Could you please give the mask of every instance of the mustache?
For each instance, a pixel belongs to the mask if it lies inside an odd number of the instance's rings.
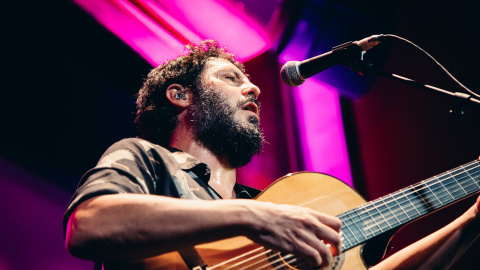
[[[256,99],[255,98],[253,93],[249,93],[247,96],[246,100],[242,101],[239,101],[237,105],[240,108],[244,107],[247,103],[253,102],[259,109],[260,107],[260,102]]]

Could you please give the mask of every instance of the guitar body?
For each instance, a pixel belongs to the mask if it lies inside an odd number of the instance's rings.
[[[327,214],[335,216],[361,205],[366,202],[357,192],[343,182],[330,176],[318,173],[306,172],[291,174],[279,179],[262,192],[256,199],[262,201],[284,204],[289,204],[311,208]],[[262,269],[309,269],[301,259],[289,264],[290,256],[283,256],[274,252],[268,252],[264,248],[245,237],[236,237],[195,246],[195,250],[208,268],[221,269]],[[185,270],[189,269],[178,252],[169,253],[119,266],[111,266],[111,269],[174,269]],[[347,251],[341,255],[330,269],[367,269],[361,255],[362,246],[357,246]],[[106,263],[105,269],[110,269]]]
[[[301,172],[290,174],[278,180],[264,190],[257,198],[257,200],[288,204],[306,207],[328,214],[335,216],[357,207],[366,203],[365,199],[353,189],[342,181],[330,176],[324,174],[309,172]],[[341,255],[330,269],[367,269],[362,258],[361,253],[362,246],[357,246],[347,251]]]

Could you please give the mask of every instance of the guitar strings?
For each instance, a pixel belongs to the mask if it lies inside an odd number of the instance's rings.
[[[376,202],[382,200],[384,204],[385,203],[388,203],[393,201],[394,200],[398,200],[398,198],[402,198],[412,194],[416,192],[423,190],[421,189],[426,189],[433,185],[438,184],[437,182],[427,185],[423,185],[425,186],[420,189],[416,189],[415,192],[407,193],[402,192],[404,191],[403,189],[395,193],[390,194],[381,198],[366,204],[360,207],[356,208],[356,209],[360,210],[364,208],[368,207],[372,205]],[[396,198],[392,197],[400,192],[401,192],[405,193],[400,197]],[[390,197],[391,200],[386,200],[385,197]],[[446,193],[444,194],[450,194],[444,187]],[[431,182],[436,180],[434,179],[433,179],[429,181]],[[478,166],[470,169],[469,170],[477,168]],[[465,178],[465,177],[462,178],[458,180],[466,179]],[[453,176],[457,176],[458,174],[457,175],[453,175]],[[427,182],[423,182],[422,184],[425,183]]]
[[[209,268],[210,269],[214,269],[220,267],[224,265],[232,262],[239,258],[241,258],[245,256],[247,256],[258,251],[260,251],[265,248],[261,247],[258,247],[260,248],[257,248],[248,252],[241,254],[238,256],[232,258],[228,260],[224,261],[221,263],[215,265]],[[260,254],[256,256],[260,256],[264,254]]]
[[[464,179],[474,179],[474,176],[480,175],[480,169],[471,174],[469,172],[480,167],[480,162],[476,160],[428,179],[422,181],[416,184],[398,191],[346,212],[343,214],[347,214],[353,210],[364,210],[377,225],[380,228],[379,224],[386,223],[390,227],[388,220],[394,220],[389,217],[384,216],[381,211],[377,209],[375,203],[380,201],[387,206],[387,208],[393,217],[399,221],[395,216],[393,211],[388,206],[387,203],[395,201],[399,206],[401,205],[397,202],[398,198],[393,198],[393,196],[402,192],[403,194],[399,198],[407,198],[408,204],[412,206],[413,209],[420,213],[413,203],[409,200],[407,196],[428,189],[432,186],[439,183],[441,184],[437,178],[450,174],[449,179],[453,178],[457,182],[458,182]],[[223,269],[239,269],[238,267],[244,264],[242,269],[247,269],[258,263],[266,263],[260,267],[272,267],[272,263],[285,262],[289,266],[291,266],[300,259],[291,254],[281,257],[270,249],[261,252],[264,247],[260,247],[253,250],[239,255],[221,263],[208,268],[213,270],[234,261],[244,259],[229,267]],[[385,222],[381,221],[378,223],[370,214],[366,208],[372,205],[377,211]],[[420,186],[420,184],[424,186],[414,191],[416,192],[404,193],[403,191],[409,188]],[[449,191],[442,185],[441,185],[445,190],[443,193],[454,198]],[[262,259],[249,264],[248,263],[264,255],[266,256]],[[302,260],[298,266],[310,266]],[[246,259],[243,258],[259,251],[260,253]],[[409,216],[405,211],[407,208],[400,208],[408,218]],[[464,168],[473,164],[477,164],[476,165],[466,170]],[[347,217],[341,220],[348,226],[347,221]],[[477,183],[473,182],[476,184],[476,191],[478,191],[480,187]],[[358,231],[366,238],[361,229],[357,228]],[[269,260],[276,256],[279,258],[273,261]],[[354,219],[350,218],[349,220],[355,224]],[[463,175],[458,179],[454,178],[459,175]],[[355,238],[356,238],[355,233],[350,231]],[[359,213],[356,214],[363,220]],[[298,206],[302,206],[307,203],[303,203]],[[275,267],[273,269],[279,269],[281,268]],[[279,267],[283,267],[286,265],[282,265]],[[438,197],[437,200],[441,203]],[[285,261],[291,258],[291,260]],[[390,197],[387,199],[383,198]]]
[[[221,268],[224,270],[233,269],[237,270],[252,269],[252,267],[257,266],[253,269],[266,269],[267,267],[275,269],[281,269],[287,265],[291,267],[298,268],[296,267],[304,266],[311,270],[309,265],[301,258],[296,257],[292,254],[288,254],[284,256],[280,256],[279,254],[269,249],[262,253],[258,254],[254,256],[229,266],[228,268]],[[259,251],[264,248],[262,247],[256,249],[233,258],[227,261],[231,262],[249,255],[255,251]],[[226,264],[224,262],[208,268],[209,269],[214,269]],[[267,255],[261,259],[251,262],[249,262],[263,255]],[[277,263],[283,263],[279,266],[272,266]],[[275,261],[271,259],[275,257]]]
[[[264,264],[261,267],[264,269],[268,267],[272,267],[272,265],[278,263],[282,263],[281,265],[277,266],[273,266],[273,269],[285,269],[285,267],[288,267],[288,269],[297,268],[298,270],[298,267],[305,266],[309,268],[307,269],[311,269],[311,268],[303,259],[293,256],[295,255],[290,254],[283,257],[279,257],[278,255],[275,255],[279,258],[273,261],[269,260],[273,257],[268,258],[268,260],[263,260]],[[244,270],[249,268],[243,268],[240,270]]]
[[[480,163],[477,160],[470,163],[439,175],[423,181],[415,185],[409,187],[409,188],[416,187],[423,185],[423,187],[415,189],[415,191],[409,193],[405,193],[406,188],[373,201],[355,209],[343,213],[344,217],[342,220],[355,238],[357,237],[349,226],[348,222],[353,223],[357,228],[352,230],[359,231],[365,239],[367,238],[363,233],[361,229],[356,226],[357,220],[362,219],[361,214],[367,214],[375,224],[370,224],[379,228],[376,232],[382,231],[380,225],[385,224],[385,223],[391,228],[389,220],[395,225],[395,218],[399,223],[400,221],[394,214],[402,211],[406,217],[410,219],[410,217],[407,212],[411,211],[413,209],[420,214],[420,212],[407,196],[428,189],[432,191],[436,191],[429,188],[434,185],[440,184],[440,186],[437,190],[441,188],[442,190],[438,197],[433,193],[437,201],[443,206],[441,200],[446,197],[450,197],[453,199],[452,193],[457,192],[455,191],[449,192],[447,188],[437,179],[448,174],[452,175],[447,180],[454,179],[460,188],[465,194],[464,196],[469,195],[468,192],[472,194],[480,189],[476,182],[471,183],[467,186],[462,187],[459,183],[466,179],[473,179],[480,174],[480,171],[475,171],[472,175],[471,171],[478,168]],[[378,222],[370,213],[368,207],[374,209],[379,213],[382,220]],[[382,201],[382,205],[386,205],[387,215],[383,215],[386,211],[379,210],[375,204]],[[393,210],[388,207],[388,203],[395,202],[400,208],[400,210],[396,209]],[[398,199],[402,199],[406,198],[405,203],[398,203]],[[354,210],[357,214],[354,218],[350,217],[350,213],[354,213]],[[475,163],[477,164],[465,171],[465,167],[472,165]],[[459,179],[455,179],[455,177],[461,174],[463,175]],[[374,233],[370,227],[367,227],[373,235]],[[407,203],[410,207],[401,207]],[[396,198],[394,196],[401,194],[399,193],[404,193]],[[471,192],[474,186],[474,192]]]
[[[240,270],[245,269],[249,269],[255,265],[262,263],[264,265],[259,265],[254,269],[261,269],[266,267],[270,267],[274,264],[280,262],[285,261],[285,259],[292,259],[286,262],[289,266],[296,262],[297,258],[292,258],[295,255],[289,254],[283,257],[279,257],[272,249],[268,249],[264,251],[266,252],[253,255],[253,253],[260,251],[265,248],[260,247],[253,250],[245,253],[233,258],[208,268],[210,269],[214,269],[222,266],[228,263],[232,263],[236,260],[241,259],[252,254],[253,256],[231,265],[227,268],[223,268],[224,270],[233,269]],[[250,262],[260,257],[264,257],[262,259]],[[271,259],[277,257],[279,258],[273,261]],[[274,267],[275,270],[280,268]],[[248,263],[251,264],[244,265]],[[265,255],[265,257],[262,256]],[[296,266],[302,266],[301,265]]]
[[[264,269],[267,267],[273,267],[273,269],[281,269],[285,267],[285,265],[289,266],[293,267],[308,266],[308,265],[303,259],[296,257],[292,254],[288,254],[282,257],[277,253],[278,254],[273,254],[260,262],[264,264],[259,267],[261,268],[254,268],[257,269]],[[258,263],[257,261],[256,263],[249,265],[246,267],[239,269],[240,270],[250,269],[251,266],[252,268],[255,264],[259,264]],[[282,264],[278,266],[273,266],[278,263],[282,263]],[[270,260],[275,257],[277,258],[274,260]],[[288,268],[291,269],[290,267]]]
[[[386,222],[389,227],[391,227],[389,221],[393,220],[391,219],[392,216],[399,221],[393,214],[395,214],[395,211],[398,212],[400,211],[396,210],[392,211],[392,209],[388,208],[390,209],[386,209],[390,212],[390,215],[387,216],[385,215],[381,217],[386,221],[381,221],[379,222],[384,223]],[[396,201],[399,206],[401,206],[401,204],[397,202],[398,198],[394,198],[393,196],[395,195],[390,195],[390,197],[389,199],[381,198],[384,204],[386,203],[384,202],[391,202],[394,200]],[[399,209],[404,212],[406,217],[410,218],[410,217],[406,211],[410,211],[411,209],[412,208],[408,209],[404,207],[404,208]],[[451,196],[453,197],[451,194],[448,190],[444,191],[443,192],[443,197],[447,196]],[[359,217],[353,218],[357,220],[362,219],[361,215],[358,210],[364,210],[361,208],[360,207],[357,211],[358,216]],[[355,222],[355,220],[354,220],[348,215],[347,217],[351,219],[349,220],[346,218],[344,219],[345,223],[348,223],[348,221],[352,221]],[[442,196],[438,195],[440,196],[435,198],[440,202],[442,197]],[[363,212],[371,216],[368,209]],[[376,211],[382,215],[382,211],[377,208]],[[405,197],[409,195],[410,194],[406,194],[403,190],[401,191],[405,194],[403,196]],[[374,217],[373,220],[377,226],[379,223],[375,221]],[[465,179],[467,177],[462,177],[462,179],[460,179],[460,181]],[[415,212],[416,210],[419,214],[418,208],[417,210],[414,206]],[[377,206],[373,203],[372,202],[373,207],[375,207]],[[428,185],[424,188],[427,188],[432,185]],[[366,206],[362,208],[365,208],[371,206],[369,205]],[[412,206],[413,206],[410,201],[409,205]],[[475,188],[476,192],[478,190],[477,187]],[[368,229],[371,231],[372,231],[369,227]],[[466,186],[467,190],[469,189]],[[457,174],[458,175],[453,175],[455,176],[459,175]],[[472,186],[471,184],[470,189]],[[361,230],[357,230],[360,231],[361,233]],[[397,195],[399,194],[397,193],[396,193]],[[436,184],[438,183],[433,183]],[[403,197],[398,197],[401,198]],[[350,213],[345,213],[348,214]]]
[[[398,205],[402,205],[397,202],[399,198],[402,198],[407,197],[408,201],[412,201],[406,196],[413,194],[414,192],[406,193],[402,189],[401,191],[394,194],[391,194],[384,197],[379,199],[379,201],[383,201],[383,203],[387,203],[391,202],[396,201]],[[444,187],[439,187],[446,190],[444,192],[443,190],[443,195],[438,194],[440,195],[439,196],[435,198],[441,203],[440,199],[446,196],[451,196],[451,193]],[[367,205],[362,207],[357,208],[357,210],[362,210],[375,204],[376,200]],[[427,189],[428,188],[432,185],[439,184],[435,182],[431,184],[424,187],[423,189]],[[400,194],[398,193],[403,192],[403,195],[396,198],[393,196]],[[466,178],[464,177],[458,180],[462,181]],[[407,210],[409,209],[403,208],[400,210]],[[422,189],[417,189],[415,192],[419,192],[418,191]],[[431,182],[435,180],[436,179],[429,181]],[[474,185],[470,185],[470,189],[472,186]],[[387,200],[386,197],[390,197]],[[466,188],[470,191],[467,186]],[[455,176],[459,175],[457,174],[458,175],[453,175]],[[460,188],[462,188],[461,185]],[[379,212],[381,212],[380,209]],[[450,195],[445,195],[448,194]]]

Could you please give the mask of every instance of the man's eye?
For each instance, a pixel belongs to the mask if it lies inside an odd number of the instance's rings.
[[[232,81],[233,82],[237,81],[235,80],[237,79],[233,76],[226,76],[227,79]]]

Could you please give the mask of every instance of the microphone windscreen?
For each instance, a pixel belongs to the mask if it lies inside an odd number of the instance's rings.
[[[299,66],[300,62],[296,61],[289,61],[282,67],[280,72],[281,78],[284,83],[289,86],[295,87],[301,85],[305,80],[300,74],[298,66]]]

